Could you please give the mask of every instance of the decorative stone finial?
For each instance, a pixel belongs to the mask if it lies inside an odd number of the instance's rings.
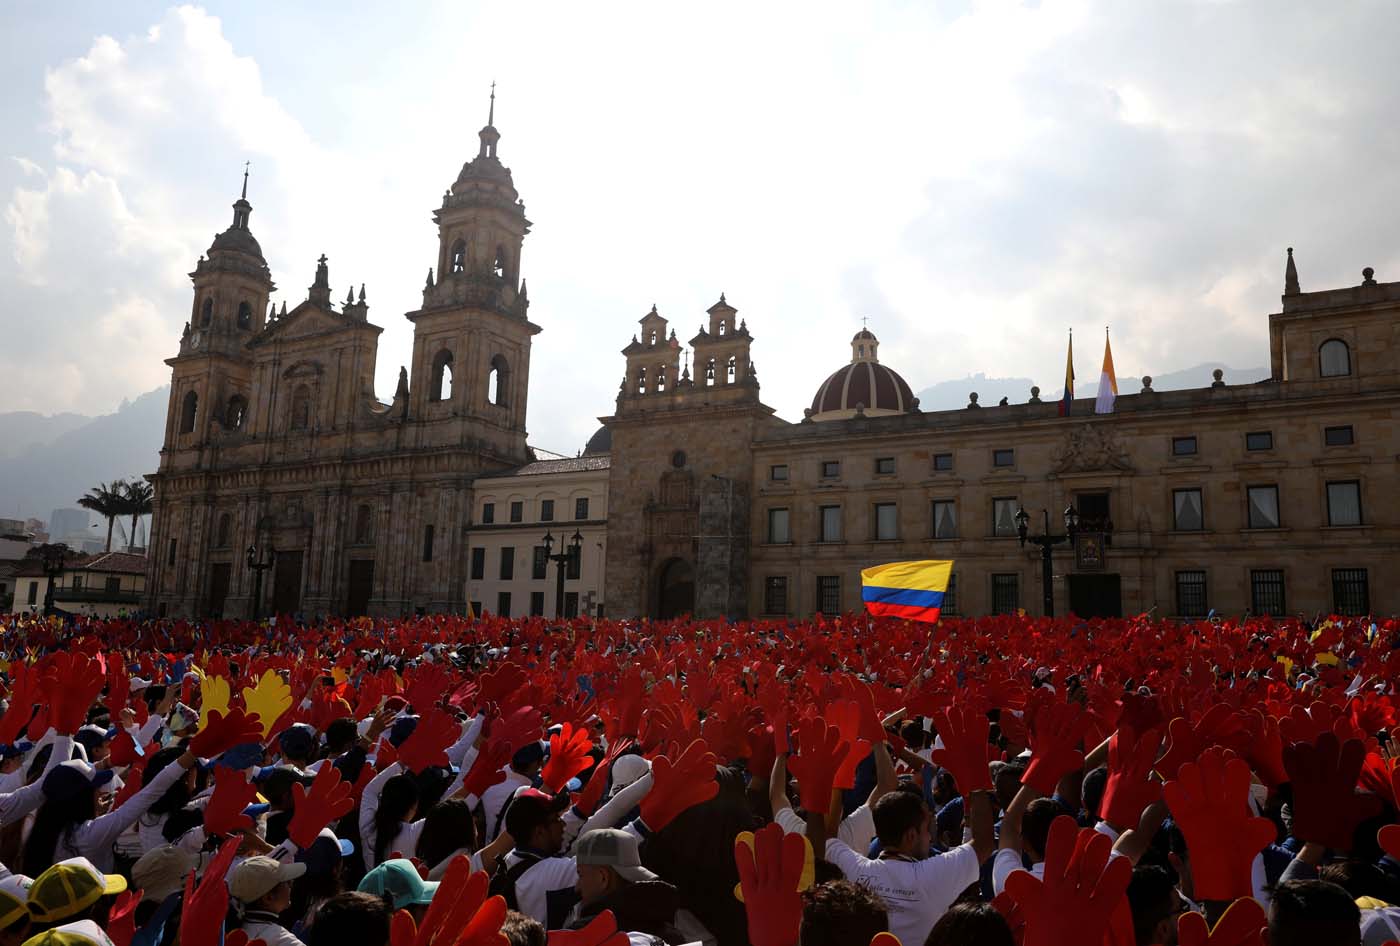
[[[1225,383],[1223,381],[1223,370],[1219,368],[1213,370],[1212,374],[1214,379],[1211,386],[1213,388],[1220,388],[1225,387]]]
[[[977,392],[971,392],[969,395],[969,403],[966,407],[970,409],[975,408],[980,408],[978,401],[978,396]]]
[[[395,398],[403,397],[407,398],[409,393],[408,380],[408,375],[405,367],[401,365],[395,394]]]
[[[279,319],[287,317],[287,304],[285,300],[282,303],[281,309],[279,315]]]
[[[429,266],[425,285],[425,289],[430,289],[434,287],[434,277],[433,268]]]
[[[1009,406],[1009,397],[1003,396],[997,405],[1002,407]]]
[[[1285,284],[1284,295],[1295,295],[1301,292],[1299,284],[1297,269],[1293,257],[1293,247],[1287,248],[1287,257],[1285,277]]]
[[[1029,403],[1041,403],[1040,393],[1041,389],[1037,386],[1032,386],[1031,391],[1031,395]]]
[[[1374,269],[1368,266],[1362,270],[1363,280],[1362,285],[1376,285],[1376,282],[1374,278]]]
[[[349,289],[347,293],[347,297],[345,301],[345,305],[353,305],[354,301],[354,289],[352,284]]]
[[[1142,386],[1141,394],[1148,394],[1155,393],[1152,388],[1152,376],[1143,376],[1141,380]]]
[[[365,291],[365,287],[363,282],[360,287],[358,299],[359,303],[364,304],[366,300]]]

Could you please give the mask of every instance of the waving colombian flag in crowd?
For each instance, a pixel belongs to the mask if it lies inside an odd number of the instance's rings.
[[[933,623],[938,621],[945,593],[950,579],[953,561],[924,560],[884,564],[862,570],[862,596],[868,612],[875,616],[888,616]]]

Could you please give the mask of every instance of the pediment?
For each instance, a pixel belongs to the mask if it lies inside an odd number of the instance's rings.
[[[378,334],[380,328],[367,322],[350,318],[307,301],[270,325],[251,344],[256,345],[263,344],[274,339],[283,344],[307,338],[322,338],[326,335],[368,329]]]

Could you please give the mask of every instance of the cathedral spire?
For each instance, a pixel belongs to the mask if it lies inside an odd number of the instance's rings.
[[[494,79],[491,84],[490,101],[487,127],[494,127],[494,110],[495,88],[496,84]]]
[[[1293,257],[1293,247],[1287,247],[1287,259],[1285,277],[1285,284],[1284,295],[1295,295],[1301,292],[1297,271]]]
[[[491,87],[488,123],[479,133],[481,143],[478,158],[488,157],[493,159],[497,157],[497,146],[500,136],[494,125],[495,81]]]
[[[243,182],[241,195],[240,199],[246,200],[247,194],[247,187],[250,163],[249,161],[245,161],[245,169],[243,177]]]
[[[245,161],[245,167],[240,197],[233,205],[234,214],[231,229],[238,230],[248,230],[248,219],[252,209],[251,205],[247,200],[247,186],[250,162]]]

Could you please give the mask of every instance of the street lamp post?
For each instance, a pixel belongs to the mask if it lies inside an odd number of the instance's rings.
[[[52,549],[45,551],[42,565],[47,581],[43,609],[45,616],[55,613],[54,599],[57,580],[64,568],[65,562],[64,550],[60,548]]]
[[[1022,505],[1014,516],[1021,546],[1025,547],[1028,541],[1040,548],[1042,561],[1042,579],[1044,598],[1044,611],[1046,616],[1054,617],[1052,550],[1055,545],[1073,541],[1079,525],[1079,516],[1073,506],[1066,507],[1063,515],[1066,533],[1059,535],[1051,535],[1049,525],[1048,510],[1043,510],[1044,522],[1044,533],[1035,536],[1029,535],[1028,526],[1030,517]]]
[[[561,535],[559,552],[551,555],[555,539],[549,531],[543,539],[546,552],[546,560],[554,562],[557,567],[555,613],[556,620],[563,617],[563,602],[566,566],[580,556],[583,538],[577,529],[566,547]]]
[[[258,620],[261,601],[263,573],[275,564],[276,552],[274,548],[268,547],[264,557],[255,546],[250,546],[247,550],[247,567],[254,572],[254,587],[251,616],[254,621]]]

